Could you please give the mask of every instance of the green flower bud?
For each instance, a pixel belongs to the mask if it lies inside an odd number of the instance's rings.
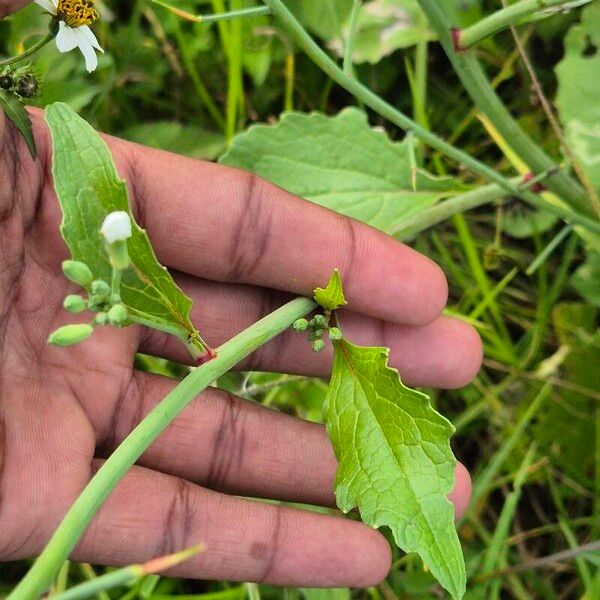
[[[105,299],[109,296],[111,292],[111,288],[109,284],[102,280],[94,280],[91,285],[91,291],[92,295],[98,298]]]
[[[108,314],[105,312],[98,312],[94,320],[96,324],[100,325],[104,325],[107,324],[108,320]]]
[[[330,328],[328,336],[331,341],[339,341],[343,339],[342,333],[340,329],[337,327],[333,327],[331,328]]]
[[[318,340],[322,338],[325,333],[325,329],[315,329],[310,333],[309,338],[310,341]]]
[[[326,329],[327,327],[327,322],[326,318],[322,315],[319,314],[314,317],[311,321],[311,325],[316,328],[322,329]]]
[[[309,324],[307,320],[303,318],[302,318],[295,321],[292,326],[295,331],[299,332],[303,332],[307,329]]]
[[[86,308],[86,303],[84,299],[79,295],[70,295],[65,298],[63,303],[63,307],[69,312],[74,313],[74,314],[83,312]]]
[[[313,351],[317,353],[321,352],[324,348],[326,343],[322,340],[320,339],[313,342],[312,347]]]
[[[128,314],[127,310],[125,306],[121,304],[117,304],[112,306],[108,313],[108,321],[113,325],[119,326],[124,324],[127,320]]]
[[[87,265],[79,261],[67,260],[62,263],[62,268],[65,275],[70,281],[79,285],[82,287],[87,287],[93,282],[93,274]]]
[[[57,346],[70,346],[86,340],[93,333],[93,327],[88,324],[70,324],[62,327],[53,332],[48,339],[48,343]]]

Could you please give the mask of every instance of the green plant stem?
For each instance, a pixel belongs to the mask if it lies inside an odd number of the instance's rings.
[[[513,25],[517,24],[522,19],[547,8],[558,7],[570,4],[573,0],[522,0],[495,12],[470,26],[462,30],[458,34],[458,45],[460,49],[466,49],[478,43],[487,37],[497,32],[508,28]]]
[[[556,166],[555,162],[529,137],[509,112],[492,87],[479,61],[473,52],[457,52],[452,37],[453,21],[448,8],[449,3],[436,0],[417,0],[427,17],[464,87],[480,112],[490,120],[514,151],[529,167],[534,174],[550,170]],[[545,181],[548,188],[581,214],[592,216],[594,213],[588,201],[584,190],[577,181],[562,172],[556,172]]]
[[[129,586],[140,580],[145,574],[142,568],[138,565],[134,565],[126,568],[119,569],[73,587],[61,593],[52,595],[53,600],[79,600],[92,597],[102,592],[118,587]]]
[[[21,61],[31,56],[55,38],[52,34],[48,34],[28,49],[19,55],[10,58],[0,62],[0,69]]]
[[[187,20],[205,24],[247,17],[256,17],[270,14],[270,9],[264,6],[252,7],[236,10],[220,12],[214,14],[204,15],[194,15],[180,9],[160,0],[150,0],[154,3]]]
[[[398,227],[391,232],[392,236],[407,242],[423,231],[440,223],[457,214],[488,204],[502,201],[507,195],[506,189],[494,184],[490,184],[468,192],[454,196],[402,221]],[[512,180],[518,185],[519,179]]]
[[[294,321],[306,315],[317,306],[314,301],[304,298],[297,298],[267,316],[233,338],[217,349],[217,357],[194,370],[155,407],[119,446],[97,472],[72,506],[47,545],[26,575],[8,596],[9,600],[31,600],[38,597],[47,590],[61,565],[68,557],[100,507],[128,470],[183,409],[214,381],[231,369],[243,359],[292,325]]]
[[[346,74],[352,76],[354,75],[353,59],[354,47],[358,25],[358,19],[362,6],[362,0],[354,0],[352,10],[349,21],[347,38],[345,42],[343,65],[343,69]]]
[[[562,205],[546,203],[536,194],[526,191],[469,154],[451,145],[435,134],[422,127],[357,80],[345,73],[315,42],[281,0],[264,0],[280,23],[290,36],[327,75],[362,102],[390,122],[407,131],[413,131],[415,136],[431,147],[438,150],[482,177],[497,184],[534,207],[544,209],[569,222],[580,224],[591,231],[600,234],[600,222],[578,213]],[[541,171],[550,171],[556,167],[548,158],[548,164]],[[548,187],[555,178],[554,174],[548,178]],[[589,214],[589,206],[586,212]]]

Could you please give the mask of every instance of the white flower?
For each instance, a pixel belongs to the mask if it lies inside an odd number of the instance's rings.
[[[125,240],[131,237],[132,235],[131,219],[128,213],[124,211],[116,211],[109,214],[105,219],[101,228],[101,232],[105,239],[110,245],[117,241]]]
[[[63,53],[79,48],[85,59],[88,72],[94,71],[99,63],[95,52],[104,52],[89,26],[97,17],[97,12],[91,6],[84,4],[82,0],[35,0],[35,3],[59,20],[59,28],[55,39],[58,50]],[[83,9],[81,13],[75,9]]]

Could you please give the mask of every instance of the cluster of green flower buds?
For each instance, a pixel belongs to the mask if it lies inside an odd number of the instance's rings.
[[[319,313],[310,320],[303,318],[296,320],[293,324],[293,329],[298,332],[309,332],[308,339],[312,344],[313,351],[320,352],[324,349],[325,345],[323,338],[326,333],[331,341],[340,341],[342,338],[341,330],[337,327],[330,327],[327,317]]]
[[[70,346],[88,339],[96,326],[110,325],[121,327],[128,323],[128,313],[126,307],[121,303],[119,298],[114,298],[112,288],[106,281],[99,279],[94,279],[93,273],[87,265],[79,261],[67,260],[62,263],[63,272],[68,280],[87,290],[87,298],[77,294],[70,294],[64,299],[63,308],[73,314],[78,314],[88,310],[97,313],[90,324],[72,324],[59,328],[50,335],[48,342],[58,346]]]
[[[25,67],[14,72],[8,69],[0,73],[0,89],[13,93],[23,98],[32,98],[38,94],[39,90],[39,81],[35,74],[32,72],[30,67]]]

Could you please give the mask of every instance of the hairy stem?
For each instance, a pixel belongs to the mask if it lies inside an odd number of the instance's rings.
[[[457,44],[460,49],[466,49],[478,43],[487,37],[497,32],[508,28],[512,25],[518,24],[520,20],[548,8],[564,6],[572,3],[572,0],[522,0],[497,11],[459,32],[457,38]]]
[[[413,131],[416,137],[484,178],[499,185],[513,195],[517,196],[536,208],[542,208],[569,222],[580,224],[593,232],[600,233],[600,223],[559,204],[551,204],[544,201],[535,194],[524,190],[490,167],[461,150],[451,145],[438,136],[419,125],[354,78],[346,74],[315,42],[281,0],[264,0],[287,33],[325,73],[364,104],[392,123],[407,131]],[[553,172],[555,166],[549,158],[547,168],[538,170]],[[548,178],[548,182],[554,180],[554,175]]]
[[[243,359],[289,327],[297,319],[307,314],[317,306],[311,299],[297,298],[265,317],[218,348],[217,357],[194,370],[155,407],[118,447],[94,476],[72,506],[47,545],[27,574],[9,595],[7,600],[26,600],[37,598],[47,590],[63,562],[67,559],[100,507],[129,469],[143,453],[187,405],[214,381],[231,369]]]
[[[454,23],[447,7],[447,3],[436,0],[418,0],[455,70],[467,92],[478,108],[493,123],[504,139],[508,141],[515,152],[529,167],[533,173],[548,171],[556,164],[526,133],[509,112],[492,87],[477,57],[471,52],[457,52],[453,38]],[[572,207],[584,214],[593,216],[593,212],[588,202],[583,188],[572,178],[563,172],[557,172],[545,182],[547,187]]]

